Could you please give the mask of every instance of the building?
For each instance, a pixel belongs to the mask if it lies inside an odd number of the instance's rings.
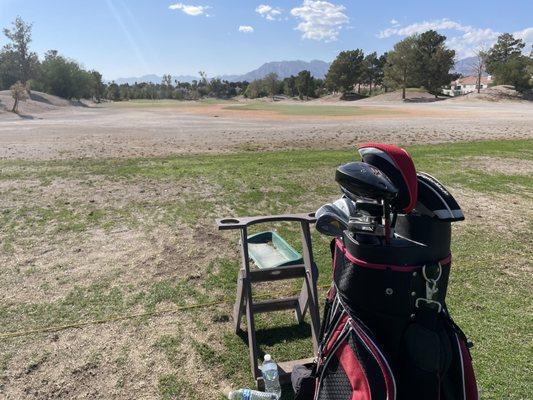
[[[442,90],[443,94],[451,96],[455,96],[464,95],[473,92],[477,90],[477,76],[468,76],[466,77],[460,78],[454,81],[452,81],[450,85]],[[486,89],[492,81],[490,74],[489,76],[482,76],[480,82],[480,89]]]

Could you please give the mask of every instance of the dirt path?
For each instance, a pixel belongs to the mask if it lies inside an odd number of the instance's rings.
[[[0,112],[0,159],[46,159],[92,157],[120,157],[153,156],[176,154],[232,152],[242,150],[260,150],[306,148],[346,148],[362,141],[373,140],[404,144],[488,139],[533,137],[533,105],[508,103],[500,104],[439,102],[428,104],[379,104],[380,109],[390,110],[390,114],[332,117],[316,115],[306,116],[288,116],[269,111],[251,111],[227,110],[221,105],[198,105],[193,103],[164,107],[124,107],[108,106],[96,108],[66,107],[21,118],[6,112]],[[368,103],[356,106],[370,109],[377,106]]]

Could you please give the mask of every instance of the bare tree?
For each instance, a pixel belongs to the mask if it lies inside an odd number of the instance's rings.
[[[474,76],[476,76],[476,83],[477,93],[480,93],[481,85],[481,79],[486,70],[486,58],[487,52],[484,46],[478,48],[475,52],[475,57],[471,65],[471,69]]]
[[[11,94],[14,100],[13,109],[12,107],[12,112],[17,113],[18,113],[18,106],[20,101],[24,101],[28,99],[28,94],[26,85],[22,84],[20,81],[11,86]]]

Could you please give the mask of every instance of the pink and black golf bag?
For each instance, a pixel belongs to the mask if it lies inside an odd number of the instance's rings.
[[[452,259],[450,251],[451,223],[465,218],[450,193],[435,178],[423,173],[417,174],[409,153],[395,146],[371,143],[359,147],[362,162],[346,164],[337,169],[336,178],[344,194],[342,198],[317,210],[317,230],[332,237],[333,281],[327,297],[321,329],[318,359],[312,369],[296,368],[292,376],[297,399],[338,400],[478,400],[478,395],[470,351],[471,344],[449,314],[445,300]]]

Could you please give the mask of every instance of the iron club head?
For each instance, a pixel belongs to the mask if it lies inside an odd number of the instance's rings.
[[[333,236],[337,237],[342,236],[344,230],[348,229],[349,214],[348,214],[343,210],[333,204],[329,204],[329,203],[319,208],[315,214],[316,218],[316,229],[321,233],[329,236]]]

